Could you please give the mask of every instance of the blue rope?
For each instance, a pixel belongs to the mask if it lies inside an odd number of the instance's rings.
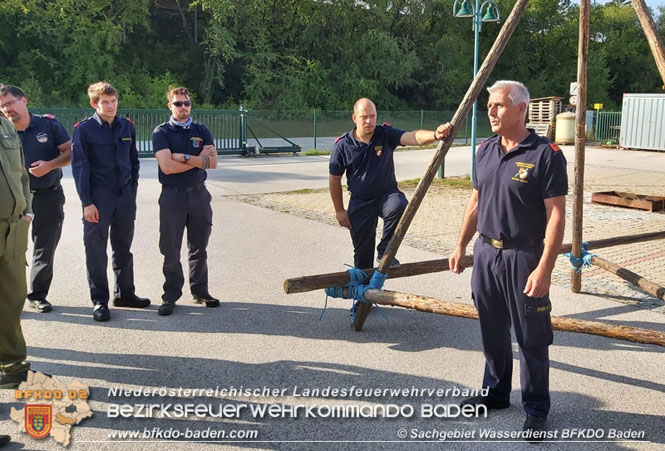
[[[595,254],[593,254],[588,251],[589,245],[586,241],[582,241],[582,248],[580,257],[574,257],[571,252],[563,254],[565,255],[563,256],[569,258],[571,269],[575,269],[577,273],[581,272],[583,268],[591,267],[592,263],[591,261]]]
[[[372,277],[369,282],[369,288],[374,289],[380,289],[382,288],[384,283],[387,278],[387,275],[381,273],[377,270],[373,273]]]
[[[373,274],[367,286],[361,283],[368,277],[366,273],[360,269],[347,265],[350,269],[348,270],[350,279],[348,285],[329,287],[325,289],[326,297],[324,308],[320,316],[319,320],[321,320],[327,307],[328,296],[346,299],[353,299],[354,302],[351,308],[351,323],[355,322],[355,315],[359,303],[369,303],[365,298],[366,291],[370,289],[381,289],[388,275],[380,273],[377,269]],[[380,310],[382,314],[386,315]]]
[[[347,264],[350,279],[349,283],[343,286],[339,286],[329,287],[325,289],[326,295],[325,303],[319,319],[320,322],[327,308],[328,295],[329,296],[336,298],[355,299],[356,288],[361,285],[364,279],[368,277],[366,273],[361,269],[353,267]],[[362,296],[364,303],[364,290]],[[346,297],[344,292],[346,289]]]

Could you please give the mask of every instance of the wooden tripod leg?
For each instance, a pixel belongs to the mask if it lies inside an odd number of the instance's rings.
[[[504,24],[488,54],[451,121],[452,129],[447,137],[439,143],[435,154],[423,177],[416,188],[414,194],[397,226],[394,234],[383,256],[378,268],[382,274],[388,274],[389,267],[393,260],[410,224],[414,217],[430,185],[454,140],[458,129],[485,85],[493,69],[506,46],[509,39],[519,22],[528,4],[528,0],[517,0],[510,15]],[[352,327],[356,332],[361,330],[371,306],[362,304],[359,309]]]

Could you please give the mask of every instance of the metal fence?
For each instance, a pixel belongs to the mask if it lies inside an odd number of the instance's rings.
[[[207,125],[213,135],[215,143],[221,154],[239,154],[256,148],[261,152],[298,152],[301,148],[331,150],[334,139],[352,128],[351,111],[343,110],[332,111],[324,110],[253,110],[249,111],[227,110],[199,110],[192,113],[194,119]],[[452,119],[455,111],[440,111],[414,110],[412,111],[379,111],[378,123],[386,122],[403,130],[424,129],[434,129],[437,125]],[[167,120],[170,114],[168,110],[118,110],[118,115],[130,118],[136,126],[138,151],[141,156],[152,156],[151,134],[155,126]],[[91,115],[92,109],[50,108],[37,108],[30,111],[39,114],[48,113],[56,115],[59,121],[71,132],[75,123]],[[492,135],[486,113],[478,111],[478,137],[486,137]],[[471,134],[471,119],[469,115],[460,129],[457,138],[469,143]]]
[[[607,112],[599,111],[596,117],[594,131],[594,138],[598,141],[605,141],[616,140],[618,143],[621,124],[621,112]]]
[[[335,137],[339,136],[353,128],[350,110],[291,110],[287,111],[273,110],[253,110],[248,113],[248,127],[256,134],[259,139],[281,139],[285,138],[294,139],[305,149],[330,150]],[[444,111],[413,110],[409,111],[378,111],[378,123],[388,123],[403,130],[426,129],[434,129],[437,125],[451,120],[454,115],[455,111]],[[478,112],[478,137],[486,137],[492,134],[486,112]],[[470,143],[471,131],[471,117],[467,116],[456,137]]]
[[[219,154],[241,154],[246,150],[245,119],[242,111],[196,111],[195,116],[197,121],[204,123],[211,131]],[[117,115],[129,118],[134,123],[136,130],[137,149],[140,157],[153,156],[152,144],[152,133],[155,127],[169,119],[170,113],[166,110],[118,110]],[[89,116],[93,113],[91,109],[47,108],[30,109],[32,113],[40,114],[48,113],[56,116],[58,120],[71,132],[75,124]]]

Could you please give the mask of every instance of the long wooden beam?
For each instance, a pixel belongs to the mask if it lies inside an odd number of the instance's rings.
[[[305,292],[335,286],[340,286],[348,284],[350,280],[348,271],[343,271],[288,279],[284,280],[284,291],[288,294]],[[389,269],[389,279],[420,275],[449,270],[448,258],[412,263],[405,263]],[[629,235],[589,241],[589,245],[592,250],[624,244],[635,243],[665,238],[665,230],[634,235]],[[467,254],[461,263],[465,268],[473,265],[473,257]],[[572,243],[568,243],[561,246],[559,253],[571,252]],[[364,270],[369,278],[374,273],[374,268]],[[364,283],[368,282],[367,278]]]
[[[665,230],[663,231],[650,232],[634,235],[628,235],[588,241],[589,247],[591,250],[625,244],[631,244],[665,238]],[[559,253],[566,253],[571,251],[572,247],[572,243],[562,244]]]
[[[665,347],[665,333],[647,329],[615,325],[604,323],[557,316],[552,316],[552,325],[555,330],[596,335],[611,338],[646,344],[652,344]],[[478,318],[477,311],[472,305],[452,302],[417,295],[384,290],[368,290],[365,294],[366,300],[379,304],[397,306],[420,311],[474,319]]]
[[[577,258],[581,257],[583,236],[583,202],[586,131],[587,80],[589,32],[589,20],[590,0],[580,0],[577,80],[576,122],[575,137],[575,155],[572,224],[572,255]],[[571,291],[578,294],[581,290],[581,272],[571,268],[570,272],[571,284]]]
[[[647,39],[653,55],[663,83],[662,87],[665,91],[665,50],[657,29],[652,17],[648,10],[644,0],[632,0],[632,3]]]
[[[350,280],[348,271],[344,271],[289,279],[284,280],[284,291],[288,294],[304,292],[335,286],[346,285]],[[448,258],[410,263],[405,263],[389,269],[389,279],[413,276],[445,271],[449,270],[449,263]],[[467,255],[462,259],[462,266],[469,267],[473,265],[473,256]],[[365,285],[369,280],[376,269],[372,268],[363,270],[369,277],[364,281]]]
[[[639,275],[610,261],[598,256],[594,256],[591,260],[593,264],[610,272],[638,287],[655,297],[665,301],[665,288],[655,283],[650,281]]]
[[[454,140],[456,134],[487,81],[492,71],[520,20],[530,0],[517,0],[509,16],[499,33],[494,43],[451,121],[452,129],[448,137],[439,143],[432,161],[417,186],[413,196],[410,201],[397,226],[393,236],[379,264],[378,269],[382,274],[386,274],[411,223],[429,187]],[[371,308],[371,304],[361,304],[356,314],[352,327],[355,331],[360,331]]]

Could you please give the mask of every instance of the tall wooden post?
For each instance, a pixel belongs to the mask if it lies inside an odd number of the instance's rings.
[[[575,149],[575,157],[573,203],[572,255],[580,258],[582,249],[584,170],[585,159],[586,127],[587,83],[587,74],[589,31],[589,22],[590,0],[580,0],[579,25],[578,61],[577,78],[577,87]],[[571,269],[571,290],[575,293],[581,292],[581,273]]]
[[[665,91],[665,50],[654,22],[647,8],[644,0],[632,0],[632,3],[647,39],[658,68],[663,83],[662,87]]]
[[[393,260],[411,222],[421,203],[430,185],[449,149],[457,132],[476,99],[485,85],[493,69],[525,11],[529,0],[517,0],[509,16],[501,30],[488,54],[451,121],[452,129],[448,137],[439,143],[435,154],[423,177],[419,183],[398,225],[377,269],[383,274],[388,274],[390,265]],[[361,330],[367,315],[371,308],[371,304],[361,303],[356,313],[352,328],[357,331]]]

